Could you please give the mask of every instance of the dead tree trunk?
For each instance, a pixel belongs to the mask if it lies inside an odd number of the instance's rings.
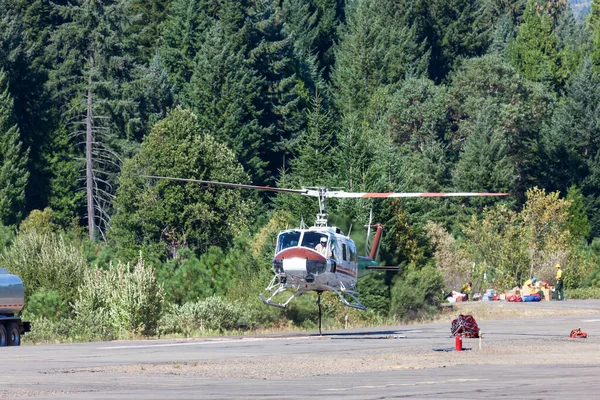
[[[92,97],[93,93],[92,88],[92,75],[94,68],[94,58],[93,53],[90,56],[90,74],[88,80],[87,103],[86,130],[86,185],[87,203],[88,225],[89,239],[94,242],[95,234],[95,217],[94,194],[93,157],[92,159],[93,145],[93,128]]]

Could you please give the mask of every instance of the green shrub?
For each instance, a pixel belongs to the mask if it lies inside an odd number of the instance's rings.
[[[359,298],[363,304],[373,311],[384,315],[388,315],[390,307],[390,287],[387,281],[387,273],[371,273],[361,278],[360,278],[358,283],[360,291],[360,295]]]
[[[152,267],[146,267],[141,257],[133,267],[119,263],[115,267],[112,263],[107,270],[95,267],[86,273],[83,284],[79,289],[79,296],[74,305],[77,321],[85,322],[84,326],[91,323],[98,325],[99,332],[104,335],[105,330],[118,338],[142,335],[150,336],[154,335],[163,311],[163,287],[156,281]]]
[[[430,266],[426,266],[420,269],[411,266],[404,274],[397,277],[391,291],[392,297],[391,314],[402,320],[407,319],[414,319],[427,317],[436,313],[441,299],[444,286],[443,279],[439,271],[434,267]]]
[[[23,335],[23,339],[24,343],[38,344],[39,343],[53,343],[99,341],[113,340],[118,338],[101,319],[102,315],[90,314],[83,318],[64,318],[51,319],[44,317],[36,317],[28,318],[31,323],[31,331]]]
[[[569,299],[600,299],[600,287],[587,287],[587,288],[565,289],[565,297]]]
[[[70,334],[70,330],[72,326],[72,320],[64,318],[58,319],[49,319],[45,317],[34,317],[30,319],[31,325],[31,331],[23,335],[23,343],[29,343],[33,344],[42,343],[60,343],[69,340]]]
[[[212,330],[224,331],[232,329],[237,326],[239,318],[242,316],[243,312],[241,308],[237,305],[215,296],[212,296],[199,303],[198,316],[204,323],[207,329]]]
[[[182,334],[188,337],[195,332],[206,332],[215,331],[222,332],[238,328],[247,323],[249,319],[245,309],[241,304],[230,302],[217,296],[211,296],[204,300],[196,302],[189,302],[182,305],[173,304],[168,312],[160,319],[160,334]]]
[[[0,224],[0,251],[3,251],[10,246],[13,242],[16,236],[15,232],[15,228],[12,226],[7,226]]]
[[[51,233],[41,234],[35,231],[31,231],[26,233],[22,233],[17,236],[13,244],[0,255],[0,264],[11,273],[20,276],[24,283],[26,301],[41,288],[55,291],[65,304],[70,304],[76,299],[78,289],[82,282],[84,274],[87,269],[85,258],[79,249],[61,235]]]
[[[202,325],[197,310],[197,302],[189,302],[182,305],[174,304],[170,304],[168,310],[164,313],[159,322],[159,335],[181,334],[187,337],[191,336],[194,331],[202,331],[204,327]]]
[[[27,298],[25,311],[24,311],[29,318],[35,317],[44,318],[51,320],[57,320],[63,318],[68,317],[69,313],[69,307],[65,300],[61,298],[60,294],[57,290],[53,289],[40,288]]]

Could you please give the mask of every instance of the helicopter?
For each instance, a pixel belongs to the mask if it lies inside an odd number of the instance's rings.
[[[506,196],[508,193],[473,193],[469,192],[423,193],[372,193],[346,192],[337,188],[319,187],[303,187],[299,189],[282,188],[173,177],[144,175],[145,178],[170,180],[193,183],[209,186],[218,186],[294,194],[318,198],[319,210],[313,226],[286,230],[279,232],[272,262],[273,277],[265,290],[271,294],[267,299],[261,292],[259,297],[266,305],[285,308],[296,298],[312,290],[317,293],[317,303],[319,307],[319,332],[321,332],[321,294],[326,291],[334,292],[344,305],[362,310],[367,308],[358,300],[357,282],[360,275],[373,271],[396,271],[400,268],[396,266],[379,266],[375,258],[383,228],[383,224],[372,225],[372,209],[367,227],[367,250],[372,226],[376,228],[375,237],[368,255],[362,256],[358,255],[355,242],[337,227],[328,225],[328,215],[326,211],[326,200],[330,198],[405,198],[430,197]],[[274,301],[275,297],[289,289],[294,292],[282,303]]]

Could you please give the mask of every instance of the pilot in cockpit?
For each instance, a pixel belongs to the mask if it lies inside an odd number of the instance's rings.
[[[322,236],[324,237],[321,237],[320,242],[315,248],[315,250],[325,257],[327,257],[327,241],[328,241],[326,236]]]

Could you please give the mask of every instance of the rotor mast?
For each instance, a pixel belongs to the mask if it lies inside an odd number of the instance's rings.
[[[327,227],[328,218],[328,214],[326,212],[326,201],[327,187],[318,187],[317,190],[318,190],[319,208],[319,212],[316,216],[315,225],[317,227]]]

